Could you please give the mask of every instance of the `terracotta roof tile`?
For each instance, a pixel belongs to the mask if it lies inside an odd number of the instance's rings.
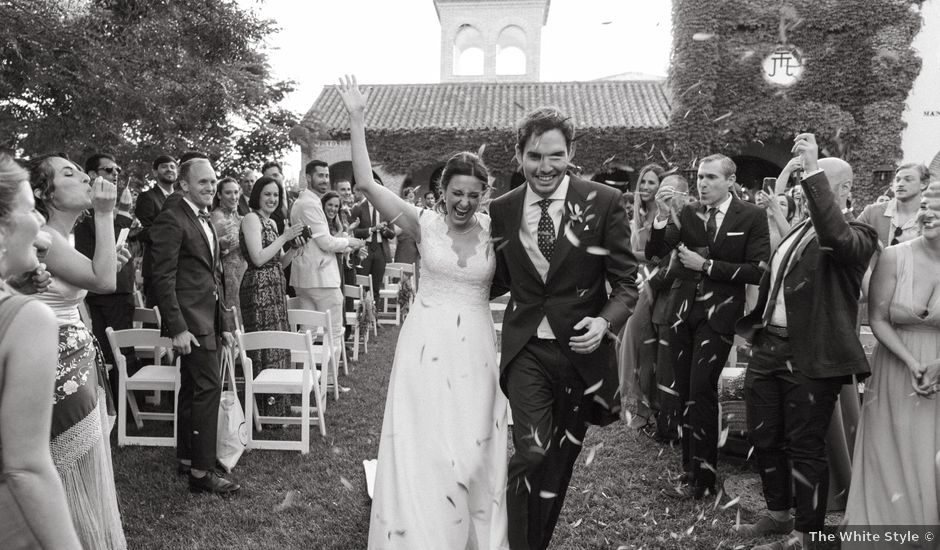
[[[517,82],[491,83],[453,83],[362,86],[369,92],[369,106],[366,119],[367,127],[373,130],[458,129],[468,130],[510,128],[529,110],[542,105],[555,105],[572,116],[579,128],[666,128],[671,108],[663,81],[591,81],[586,82]],[[330,133],[345,133],[348,129],[348,120],[336,86],[329,86],[324,89],[304,118],[305,125],[317,127]]]

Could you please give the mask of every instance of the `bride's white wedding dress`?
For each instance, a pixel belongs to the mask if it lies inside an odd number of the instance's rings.
[[[495,333],[488,303],[490,284],[495,268],[495,257],[490,240],[490,218],[476,214],[482,229],[475,251],[462,257],[454,250],[443,215],[427,209],[420,217],[420,279],[413,306],[401,330],[390,379],[379,449],[374,497],[370,517],[369,549],[451,550],[508,548],[505,491],[507,468],[506,400],[499,387]]]

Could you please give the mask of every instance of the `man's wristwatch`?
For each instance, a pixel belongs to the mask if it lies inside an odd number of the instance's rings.
[[[702,271],[703,273],[708,274],[712,266],[713,262],[711,259],[706,259],[703,264],[702,267]]]

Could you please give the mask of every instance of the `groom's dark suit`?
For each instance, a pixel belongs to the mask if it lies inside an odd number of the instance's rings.
[[[492,294],[512,293],[503,321],[500,385],[509,398],[514,420],[513,437],[516,452],[510,461],[507,494],[510,545],[514,550],[546,548],[551,538],[588,423],[604,425],[618,419],[620,407],[619,382],[612,342],[607,339],[591,354],[577,354],[570,349],[569,339],[576,334],[573,327],[585,317],[602,317],[608,320],[610,333],[618,334],[636,303],[635,275],[637,263],[629,248],[629,232],[625,212],[619,203],[620,193],[608,187],[570,176],[564,209],[550,262],[538,256],[549,267],[543,275],[529,256],[542,254],[527,244],[522,230],[526,221],[526,184],[494,200],[490,206],[491,228],[498,263]],[[541,320],[546,318],[555,339],[538,338]],[[613,290],[608,297],[605,279]]]
[[[193,469],[208,470],[216,464],[216,440],[221,383],[218,355],[220,332],[230,330],[230,320],[223,310],[223,279],[218,240],[213,229],[211,249],[204,227],[187,201],[181,199],[165,206],[154,222],[150,232],[161,237],[152,242],[153,274],[153,288],[162,318],[162,332],[171,338],[188,330],[198,341],[199,346],[192,346],[192,352],[181,357],[181,384],[178,407],[177,454],[180,459],[191,459]]]

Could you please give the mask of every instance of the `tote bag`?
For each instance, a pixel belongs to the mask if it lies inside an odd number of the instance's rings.
[[[249,428],[236,389],[234,371],[233,348],[223,348],[222,357],[222,374],[223,386],[227,378],[229,382],[229,389],[222,392],[218,416],[217,455],[218,462],[230,473],[247,447]]]

